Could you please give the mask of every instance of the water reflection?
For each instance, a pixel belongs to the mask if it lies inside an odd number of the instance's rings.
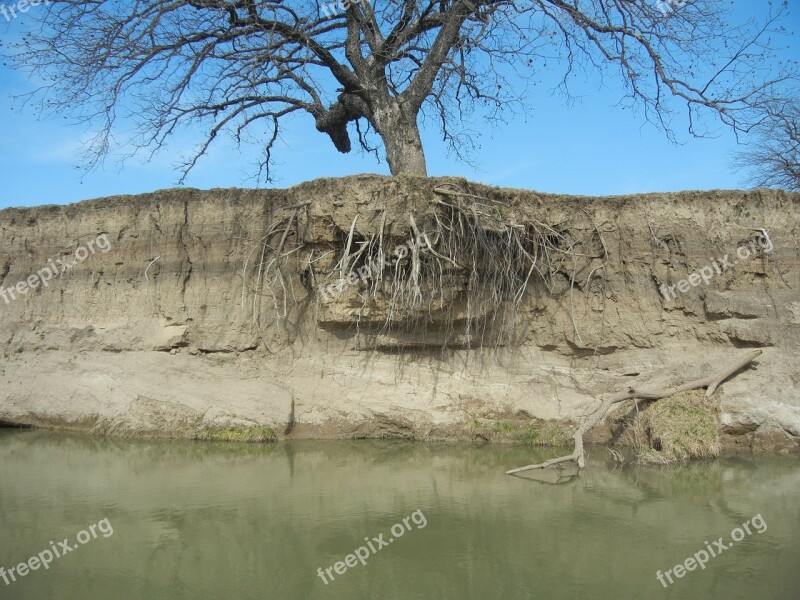
[[[114,525],[114,536],[93,541],[54,563],[48,571],[35,571],[8,587],[0,579],[0,598],[217,598],[476,598],[795,598],[800,590],[800,507],[796,500],[800,471],[794,459],[741,457],[694,463],[682,468],[616,467],[601,448],[592,450],[588,469],[560,485],[503,475],[506,469],[557,456],[560,450],[460,445],[427,445],[398,442],[310,442],[270,445],[248,445],[170,441],[145,441],[56,434],[34,431],[0,431],[0,566],[13,566],[47,547],[49,540],[62,539],[105,517]],[[763,534],[754,535],[666,590],[656,581],[655,571],[668,569],[759,512],[770,528]],[[411,533],[326,586],[316,575],[317,568],[331,565],[418,508],[428,517],[428,527]]]

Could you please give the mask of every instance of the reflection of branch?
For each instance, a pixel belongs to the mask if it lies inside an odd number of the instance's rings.
[[[525,466],[507,471],[506,474],[514,474],[529,470],[546,468],[568,462],[576,462],[579,468],[583,468],[585,464],[585,457],[583,436],[601,421],[613,405],[629,399],[657,400],[672,396],[676,394],[700,388],[707,388],[706,397],[711,396],[721,383],[763,353],[761,350],[755,350],[736,360],[714,374],[688,382],[673,388],[645,390],[636,390],[631,387],[624,391],[607,396],[596,410],[587,416],[574,435],[575,448],[571,454],[546,461],[542,463]]]
[[[582,475],[576,465],[572,464],[561,463],[553,467],[552,469],[529,471],[524,478],[530,480],[553,485],[562,485],[574,481]]]

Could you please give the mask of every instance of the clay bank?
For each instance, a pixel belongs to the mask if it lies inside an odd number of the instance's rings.
[[[601,395],[642,385],[671,386],[708,375],[755,348],[763,352],[721,385],[711,402],[688,396],[669,409],[698,408],[722,449],[798,451],[800,430],[800,195],[768,190],[691,192],[595,198],[558,196],[475,185],[460,179],[359,176],[314,181],[285,190],[183,189],[0,212],[0,324],[0,423],[7,426],[34,426],[119,435],[262,440],[293,438],[390,438],[564,443]],[[587,442],[641,443],[659,450],[658,413],[643,423],[634,400],[622,402],[588,433]]]

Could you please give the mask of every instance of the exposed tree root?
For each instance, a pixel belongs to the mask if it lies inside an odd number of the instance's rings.
[[[542,463],[530,465],[506,471],[509,475],[536,469],[544,469],[561,463],[575,461],[580,469],[585,466],[585,457],[583,436],[603,419],[614,404],[630,399],[654,401],[687,391],[707,387],[706,396],[711,396],[721,383],[762,354],[762,350],[754,350],[745,356],[737,359],[714,374],[688,382],[673,388],[645,390],[637,390],[631,387],[626,390],[606,396],[599,407],[587,416],[574,435],[575,448],[571,454],[546,461]]]
[[[249,313],[249,319],[254,327],[261,333],[261,318],[262,300],[265,295],[271,299],[276,323],[287,316],[289,299],[294,295],[291,275],[285,272],[287,259],[305,246],[299,242],[298,231],[301,211],[307,208],[312,203],[304,202],[285,209],[292,211],[288,216],[280,219],[269,226],[262,237],[250,251],[243,261],[242,276],[241,309],[245,314]],[[248,292],[252,295],[252,304],[246,307]],[[258,262],[252,263],[253,256],[258,256]],[[288,242],[293,235],[294,241]],[[286,248],[293,243],[294,247]],[[252,277],[252,284],[248,284]]]
[[[435,197],[423,210],[408,215],[408,225],[398,233],[397,220],[388,226],[385,208],[377,229],[367,223],[360,232],[358,214],[352,221],[343,240],[342,254],[327,276],[317,279],[318,298],[326,299],[354,287],[362,304],[354,316],[357,326],[369,325],[371,332],[391,336],[405,332],[417,332],[431,326],[436,328],[443,347],[456,338],[467,347],[505,344],[513,334],[519,307],[533,280],[550,290],[552,277],[557,273],[565,274],[571,285],[579,286],[577,260],[584,269],[587,262],[598,259],[603,263],[591,270],[590,278],[603,270],[607,252],[599,250],[598,240],[604,246],[601,233],[593,226],[577,237],[567,230],[535,220],[503,202],[467,193],[447,185],[434,188]]]
[[[374,216],[360,209],[347,225],[338,229],[339,241],[334,249],[305,246],[301,241],[306,203],[285,207],[243,259],[241,309],[247,321],[260,332],[285,320],[296,297],[295,273],[315,301],[317,314],[325,306],[350,315],[358,331],[388,346],[429,332],[431,337],[420,342],[422,346],[497,347],[511,343],[519,325],[519,308],[533,284],[551,293],[564,292],[563,281],[568,281],[569,302],[576,339],[583,344],[576,319],[573,288],[594,285],[592,280],[604,280],[608,254],[602,232],[588,217],[588,225],[549,223],[546,216],[533,215],[530,208],[468,193],[450,184],[435,187],[428,202],[417,202],[411,211],[405,206],[393,215],[387,207],[376,207]],[[263,322],[264,300],[275,315],[271,322]]]

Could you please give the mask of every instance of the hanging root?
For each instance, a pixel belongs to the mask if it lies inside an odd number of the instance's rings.
[[[737,359],[719,371],[708,376],[688,382],[673,388],[645,390],[636,390],[631,387],[624,391],[605,396],[600,406],[587,416],[574,434],[575,447],[571,454],[546,461],[542,463],[530,465],[506,471],[509,475],[536,469],[543,469],[567,462],[576,462],[579,468],[583,468],[585,464],[585,457],[583,436],[600,422],[606,415],[613,405],[623,401],[632,399],[654,401],[672,396],[679,393],[701,388],[707,388],[706,397],[710,397],[721,383],[762,354],[762,350],[755,350],[744,356]]]
[[[299,241],[299,232],[301,213],[312,203],[304,202],[287,208],[291,213],[271,224],[243,261],[242,276],[241,308],[244,314],[248,314],[252,325],[261,333],[262,327],[262,309],[263,297],[267,296],[272,304],[276,323],[287,316],[289,300],[294,298],[292,270],[287,268],[288,259],[304,247]],[[248,295],[252,296],[252,303],[248,303]]]
[[[340,293],[352,286],[357,290],[360,306],[357,310],[357,323],[368,325],[379,334],[417,333],[434,332],[444,347],[453,339],[466,346],[505,343],[513,332],[518,309],[532,281],[537,280],[550,290],[550,279],[555,272],[571,272],[574,280],[577,259],[584,263],[587,256],[575,250],[588,244],[555,227],[527,218],[514,219],[512,209],[502,202],[451,189],[447,186],[439,186],[433,190],[438,195],[422,214],[409,214],[407,225],[400,234],[387,230],[385,208],[378,229],[369,234],[358,233],[358,215],[350,223],[342,253],[326,281],[319,280],[317,288],[326,287],[319,297],[325,298],[332,289]],[[601,264],[592,274],[603,269]]]

